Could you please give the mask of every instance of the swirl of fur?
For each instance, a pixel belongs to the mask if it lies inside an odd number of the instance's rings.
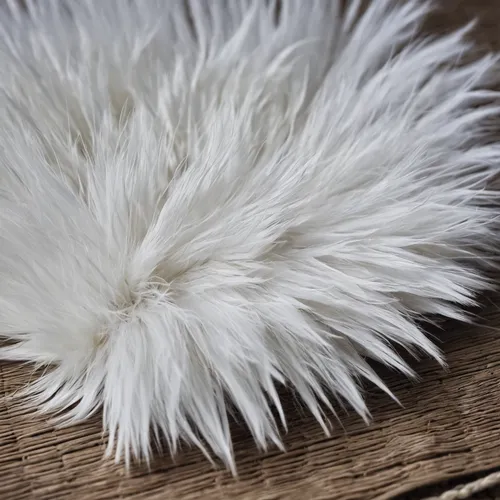
[[[326,430],[325,408],[332,393],[368,420],[361,383],[365,379],[390,392],[365,360],[373,359],[411,376],[412,371],[395,350],[397,346],[442,360],[440,352],[418,325],[428,315],[467,320],[464,309],[474,304],[477,293],[490,286],[481,269],[494,238],[495,194],[487,186],[499,167],[500,145],[483,141],[491,118],[500,114],[496,92],[486,90],[498,64],[496,55],[461,63],[471,48],[466,39],[468,28],[432,40],[417,36],[418,27],[429,11],[428,3],[376,0],[363,12],[355,0],[344,11],[339,0],[282,0],[279,10],[276,0],[193,0],[36,0],[22,10],[11,0],[0,18],[0,337],[9,342],[0,349],[0,357],[51,368],[23,391],[27,402],[44,411],[59,412],[63,422],[77,422],[102,408],[104,428],[110,433],[108,451],[118,460],[149,459],[154,442],[166,438],[173,454],[181,440],[200,446],[209,457],[215,454],[235,471],[228,419],[228,403],[236,409],[262,448],[271,441],[280,446],[279,420],[286,423],[276,386],[289,383]]]

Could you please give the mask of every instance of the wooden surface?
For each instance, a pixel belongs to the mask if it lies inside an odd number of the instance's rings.
[[[0,364],[0,500],[73,498],[94,500],[126,498],[143,499],[244,499],[248,500],[309,499],[357,499],[422,498],[445,489],[444,485],[421,490],[422,486],[500,467],[500,335],[496,327],[500,326],[499,296],[484,298],[484,310],[480,312],[479,326],[469,327],[450,324],[438,335],[449,362],[449,371],[445,372],[428,360],[412,364],[422,378],[418,385],[381,369],[390,387],[401,401],[403,408],[375,389],[369,389],[368,399],[374,421],[368,428],[355,414],[341,414],[342,427],[335,422],[331,437],[326,437],[315,421],[302,410],[291,394],[284,394],[289,430],[285,438],[286,454],[274,449],[262,454],[257,451],[247,431],[239,425],[232,426],[240,478],[234,480],[225,470],[213,468],[197,450],[184,450],[174,461],[169,457],[158,457],[149,470],[137,467],[127,477],[122,468],[102,459],[104,444],[99,419],[68,429],[56,429],[9,397],[30,378],[30,369],[12,364]],[[442,0],[443,11],[430,22],[427,28],[433,31],[443,31],[464,23],[478,15],[482,18],[474,36],[482,47],[500,48],[500,0]]]
[[[291,395],[287,397],[286,411],[289,418],[289,431],[285,439],[287,453],[271,450],[264,454],[257,451],[244,428],[233,426],[240,477],[235,481],[226,471],[214,469],[196,450],[187,450],[174,462],[168,457],[156,459],[151,471],[137,469],[127,478],[121,468],[102,460],[103,446],[98,420],[65,430],[56,430],[8,398],[0,398],[0,499],[42,499],[71,498],[106,499],[128,498],[157,499],[213,499],[238,498],[251,500],[304,499],[353,499],[390,498],[423,485],[500,466],[500,336],[486,325],[500,324],[500,313],[493,304],[485,315],[484,326],[474,328],[457,328],[442,335],[449,362],[448,374],[427,360],[415,365],[422,377],[420,383],[411,383],[389,373],[383,373],[405,408],[401,408],[384,394],[374,390],[368,397],[375,422],[368,428],[354,415],[342,415],[343,430],[338,424],[327,439],[313,419],[301,411]],[[10,395],[27,381],[30,372],[18,366],[5,364],[0,367],[0,391]]]

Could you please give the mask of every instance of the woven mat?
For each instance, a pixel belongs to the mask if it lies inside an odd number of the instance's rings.
[[[449,362],[449,371],[445,373],[433,363],[427,360],[413,364],[423,379],[417,384],[409,382],[394,374],[381,370],[390,387],[402,402],[403,408],[375,389],[369,389],[368,398],[374,421],[369,428],[354,414],[341,415],[342,427],[336,424],[331,436],[327,438],[313,419],[304,412],[291,394],[284,395],[289,427],[285,442],[288,451],[284,454],[274,449],[264,453],[257,451],[247,430],[235,424],[233,428],[239,475],[236,481],[224,470],[212,467],[197,450],[183,450],[174,462],[170,457],[156,458],[150,469],[136,468],[127,476],[122,468],[101,459],[105,444],[98,418],[82,425],[58,430],[7,397],[30,379],[30,368],[12,364],[0,364],[0,500],[77,498],[82,499],[196,499],[215,500],[236,498],[249,500],[308,499],[387,499],[396,497],[418,499],[441,493],[453,485],[451,480],[500,468],[500,335],[494,330],[500,323],[499,297],[484,298],[485,306],[478,327],[465,327],[451,324],[439,335]],[[443,11],[429,23],[428,30],[441,31],[463,24],[479,14],[481,22],[476,31],[477,40],[483,46],[500,48],[500,0],[442,0]],[[473,498],[495,498],[493,489],[487,495]]]

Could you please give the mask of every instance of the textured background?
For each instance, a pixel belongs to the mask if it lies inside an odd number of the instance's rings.
[[[284,441],[288,450],[285,454],[273,449],[265,453],[257,452],[246,429],[235,424],[233,429],[240,476],[236,481],[224,470],[214,468],[195,450],[185,450],[173,461],[170,457],[158,458],[152,465],[151,471],[136,469],[127,477],[121,468],[101,459],[104,447],[99,419],[65,430],[55,429],[8,397],[32,376],[28,368],[10,364],[0,364],[0,499],[114,499],[123,498],[146,499],[214,499],[239,498],[248,500],[309,499],[376,499],[403,498],[420,499],[446,490],[456,477],[462,482],[470,475],[500,468],[500,337],[496,327],[500,325],[499,296],[484,297],[484,308],[475,327],[466,327],[450,324],[437,333],[448,356],[449,369],[446,373],[427,360],[412,364],[423,378],[417,385],[388,372],[383,374],[402,404],[402,408],[375,389],[368,388],[368,398],[374,421],[368,428],[354,415],[341,413],[342,427],[336,423],[331,437],[325,437],[316,422],[302,410],[291,394],[283,394],[290,427]],[[500,0],[440,0],[441,9],[425,29],[441,33],[479,16],[480,21],[473,36],[483,49],[500,49]],[[500,491],[491,490],[474,498],[500,498]]]

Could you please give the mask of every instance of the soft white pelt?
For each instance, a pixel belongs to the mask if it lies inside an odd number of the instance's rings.
[[[441,358],[439,350],[416,323],[426,317],[466,318],[463,311],[488,284],[480,270],[493,240],[494,194],[485,187],[499,167],[500,146],[483,140],[493,116],[500,112],[495,93],[486,91],[498,60],[493,56],[460,65],[461,55],[470,53],[465,30],[430,40],[417,37],[418,29],[430,6],[417,2],[373,1],[363,14],[355,1],[343,12],[340,0],[284,0],[279,13],[275,2],[240,0],[39,0],[22,12],[13,0],[0,17],[0,335],[8,341],[0,351],[0,358],[54,367],[26,389],[27,402],[50,412],[61,410],[62,420],[76,423],[102,407],[104,428],[110,432],[108,452],[116,451],[116,460],[149,459],[155,442],[165,437],[174,453],[180,440],[196,444],[209,456],[216,455],[235,470],[227,412],[236,409],[261,447],[270,442],[280,445],[279,421],[285,421],[276,388],[283,383],[292,386],[325,429],[332,393],[368,419],[360,382],[367,379],[390,393],[364,359],[374,359],[411,376],[412,372],[394,347]]]

